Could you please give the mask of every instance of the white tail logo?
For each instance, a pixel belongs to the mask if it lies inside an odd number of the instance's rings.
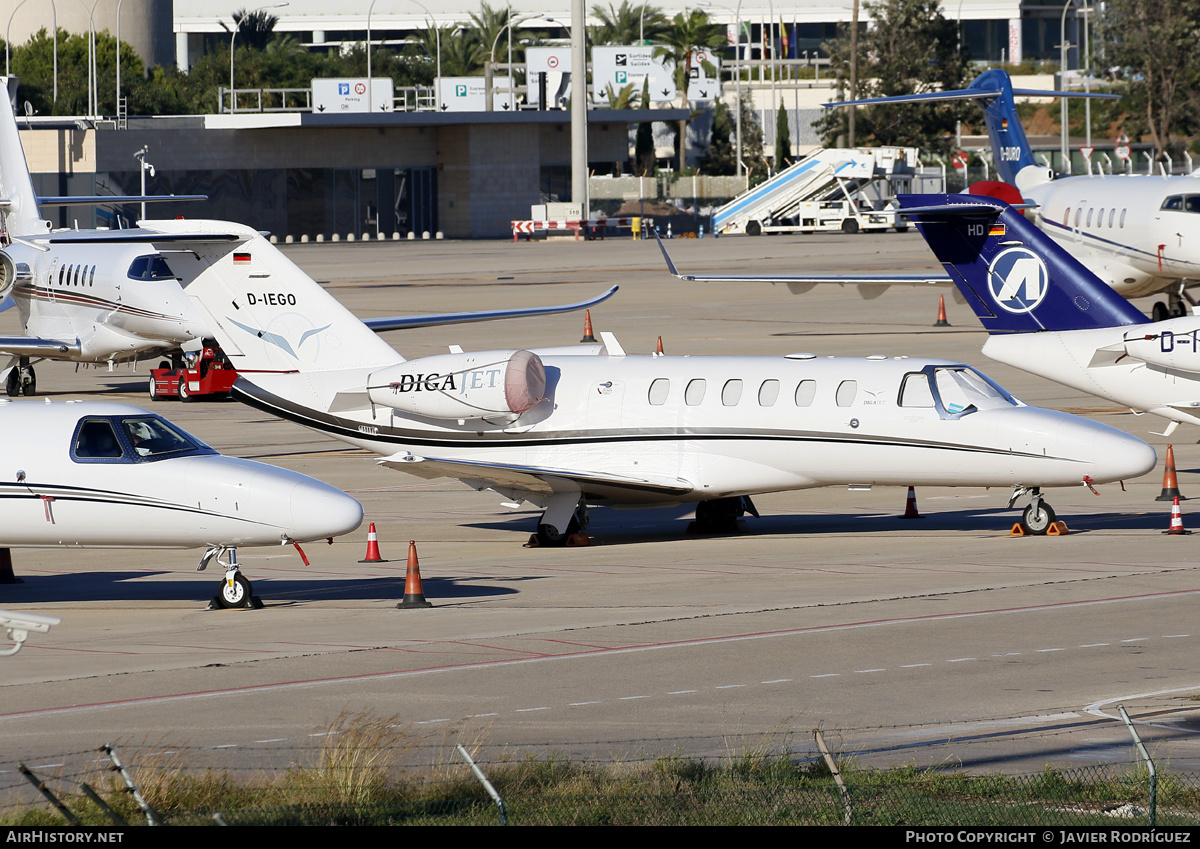
[[[989,265],[988,282],[993,299],[1001,308],[1013,313],[1027,313],[1036,308],[1044,298],[1048,290],[1048,272],[1041,258],[1027,249],[1013,248],[997,255]]]

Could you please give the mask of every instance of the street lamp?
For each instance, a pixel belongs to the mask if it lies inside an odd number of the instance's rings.
[[[257,12],[275,8],[280,8],[288,6],[288,1],[274,4],[261,6],[244,13],[240,20],[238,20],[231,36],[230,57],[230,114],[235,113],[236,97],[234,86],[234,49],[236,36],[240,27],[245,20],[253,14]]]
[[[57,23],[56,6],[53,0],[49,0],[52,11],[52,24],[54,32],[53,39],[53,101],[56,103],[58,91],[58,62],[57,39]],[[10,67],[10,48],[11,40],[10,33],[12,20],[16,13],[27,0],[21,0],[10,15],[6,29],[5,45],[6,67],[6,76],[11,76]]]
[[[98,103],[98,92],[96,88],[96,51],[94,17],[94,9],[99,0],[94,0],[90,10],[83,0],[79,1],[89,16],[88,73],[88,109],[89,117],[95,118],[99,110]]]
[[[495,60],[494,53],[500,37],[507,30],[510,34],[508,50],[508,70],[511,75],[512,61],[511,31],[516,26],[534,20],[542,18],[540,14],[529,15],[523,18],[512,20],[510,8],[507,22],[497,33],[489,52],[488,61],[485,67],[485,111],[493,111],[493,78],[494,72],[493,67]]]
[[[1069,154],[1068,119],[1068,99],[1064,95],[1060,98],[1061,128],[1061,154],[1063,166],[1067,174],[1071,173]],[[1066,74],[1068,59],[1068,46],[1066,37],[1065,22],[1072,0],[1065,1],[1061,18],[1060,53],[1060,79],[1064,92],[1067,88]]]
[[[145,199],[146,193],[146,175],[148,170],[151,177],[155,176],[155,170],[154,166],[146,161],[146,157],[148,154],[148,145],[144,145],[140,150],[134,153],[134,158],[138,159],[140,164],[140,178],[141,196]],[[146,219],[146,203],[144,199],[141,204],[141,220]]]

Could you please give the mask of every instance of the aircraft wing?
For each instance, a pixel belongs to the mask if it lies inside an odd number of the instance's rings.
[[[37,197],[38,206],[94,206],[118,204],[132,204],[162,202],[204,201],[209,198],[205,195],[152,195],[140,196],[57,196]]]
[[[424,327],[563,313],[588,308],[606,300],[618,291],[619,286],[613,286],[605,292],[591,299],[571,304],[544,307],[435,314],[411,316],[400,316],[362,319],[363,323],[369,328],[377,332]]]
[[[953,286],[951,278],[945,273],[931,272],[912,274],[855,275],[699,275],[681,273],[674,264],[663,242],[656,232],[651,228],[671,275],[679,279],[692,282],[740,283],[763,282],[788,284],[790,291],[800,294],[819,284],[850,284],[857,285],[863,297],[869,299],[876,297],[892,285],[922,285]]]
[[[619,495],[627,499],[630,494],[641,493],[658,498],[665,496],[685,496],[695,489],[690,482],[677,478],[649,476],[630,476],[611,473],[510,464],[478,462],[432,457],[423,457],[403,452],[376,461],[381,465],[423,478],[452,477],[480,487],[518,490],[544,495],[566,490],[568,482],[586,494]]]

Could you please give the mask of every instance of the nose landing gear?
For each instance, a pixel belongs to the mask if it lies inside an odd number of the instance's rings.
[[[251,583],[241,572],[236,559],[236,548],[224,546],[212,546],[206,552],[198,566],[196,571],[204,571],[210,562],[215,560],[217,564],[225,566],[226,571],[217,593],[210,601],[208,609],[230,609],[235,608],[260,609],[264,606],[260,598],[253,595],[253,588]],[[227,560],[221,560],[224,554],[228,554]]]

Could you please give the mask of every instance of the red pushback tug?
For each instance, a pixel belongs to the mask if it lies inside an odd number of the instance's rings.
[[[237,372],[230,364],[221,349],[215,345],[206,345],[198,356],[188,355],[189,366],[181,368],[173,368],[164,363],[152,371],[149,386],[150,399],[157,401],[178,397],[182,401],[187,402],[200,397],[229,397],[230,391],[237,378]]]

